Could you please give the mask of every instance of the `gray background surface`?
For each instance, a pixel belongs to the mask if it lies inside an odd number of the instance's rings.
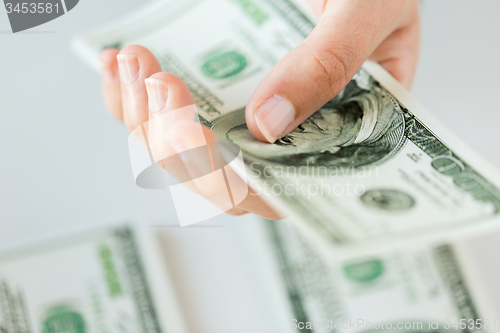
[[[73,35],[98,27],[141,6],[138,0],[84,0],[72,11],[60,18],[25,33],[11,35],[5,10],[0,10],[0,108],[2,117],[0,121],[0,249],[43,237],[56,231],[70,231],[80,226],[96,224],[106,218],[137,217],[155,224],[172,222],[172,205],[165,191],[142,190],[134,185],[129,165],[126,130],[105,113],[101,99],[98,75],[87,67],[70,51],[69,42]],[[421,60],[413,92],[422,103],[469,144],[500,168],[499,129],[500,49],[500,1],[441,0],[424,2],[423,11],[423,40]],[[238,332],[281,332],[287,330],[274,303],[269,302],[264,281],[257,270],[251,253],[239,240],[240,226],[253,222],[253,217],[233,218],[224,216],[210,222],[227,225],[224,228],[188,229],[170,229],[166,231],[168,261],[176,289],[191,332],[232,332],[239,326]],[[500,305],[500,232],[469,241],[478,265],[478,271],[496,304]]]

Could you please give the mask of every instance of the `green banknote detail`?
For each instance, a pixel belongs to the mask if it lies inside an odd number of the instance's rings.
[[[268,18],[269,20],[269,15],[253,1],[249,0],[232,0],[237,3],[242,7],[246,14],[250,16],[255,22],[258,25],[263,24]]]
[[[362,283],[366,283],[374,280],[381,276],[384,272],[384,265],[382,260],[376,259],[371,259],[360,262],[345,264],[343,268],[346,277],[352,281]]]
[[[114,236],[119,240],[119,242],[121,253],[125,262],[130,283],[132,286],[132,292],[141,325],[143,332],[154,332],[161,333],[162,331],[160,327],[156,309],[153,300],[148,281],[147,280],[144,267],[134,235],[131,229],[127,228],[115,230]]]
[[[120,283],[118,274],[116,270],[116,265],[113,259],[113,255],[110,248],[106,244],[102,244],[100,248],[99,253],[103,269],[105,273],[105,278],[108,286],[108,290],[111,297],[118,297],[123,295],[123,291]]]
[[[458,156],[451,151],[444,142],[439,139],[421,122],[407,110],[405,110],[406,129],[405,136],[426,153],[433,158],[432,167],[441,174],[452,178],[455,185],[463,191],[472,194],[478,200],[492,203],[497,215],[500,211],[500,190],[483,177]]]
[[[43,333],[87,333],[85,322],[83,316],[69,307],[63,306],[55,307],[49,311],[43,323],[42,330]]]
[[[222,52],[217,51],[207,56],[207,57],[203,64],[201,69],[204,74],[209,78],[214,79],[223,79],[231,77],[238,74],[244,70],[247,65],[247,61],[244,55],[236,51]]]
[[[158,58],[162,69],[166,72],[172,73],[182,79],[189,89],[191,91],[196,107],[209,115],[216,117],[222,115],[218,108],[224,105],[224,102],[219,98],[207,87],[192,75],[190,71],[183,63],[183,62],[174,55],[166,50],[164,50]],[[207,126],[212,124],[201,116],[199,116],[201,123]]]
[[[438,266],[448,288],[451,292],[455,304],[460,313],[460,318],[467,319],[479,319],[480,317],[472,300],[471,295],[459,266],[457,259],[452,247],[448,246],[441,246],[436,248],[434,252]],[[471,332],[470,328],[466,328],[463,332]]]

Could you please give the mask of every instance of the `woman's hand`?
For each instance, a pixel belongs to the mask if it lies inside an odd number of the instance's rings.
[[[113,49],[105,50],[101,55],[102,72],[101,79],[105,103],[110,113],[123,122],[132,133],[142,133],[141,127],[147,132],[148,146],[155,161],[186,187],[209,200],[223,211],[233,215],[240,215],[250,212],[271,220],[283,218],[269,206],[233,171],[226,168],[226,177],[231,186],[201,176],[214,171],[211,165],[216,165],[218,160],[224,158],[212,152],[212,162],[200,151],[196,148],[217,140],[215,134],[207,128],[194,121],[194,101],[188,88],[180,79],[173,74],[162,72],[158,61],[150,51],[140,46],[127,46],[121,50]],[[228,195],[229,189],[234,199],[239,193],[248,194],[242,202],[234,206]]]
[[[417,0],[312,0],[313,9],[321,16],[319,24],[307,39],[278,63],[264,79],[251,97],[246,110],[246,119],[249,130],[258,139],[265,142],[273,142],[286,135],[342,90],[368,58],[379,63],[407,88],[411,85],[417,62],[419,43],[419,17]],[[101,54],[102,74],[102,86],[106,107],[112,115],[121,120],[131,132],[156,117],[155,126],[160,129],[148,137],[155,161],[181,182],[194,179],[201,169],[212,169],[212,164],[201,161],[196,155],[186,158],[175,158],[180,152],[200,146],[199,125],[194,123],[188,110],[186,116],[174,119],[158,116],[193,105],[193,99],[186,85],[174,75],[162,72],[159,62],[150,51],[140,46],[128,46],[121,50],[107,49]],[[227,212],[235,216],[250,212],[268,219],[278,219],[282,217],[267,204],[235,174],[228,174],[229,178],[240,180],[234,182],[250,194],[245,199]],[[208,199],[223,210],[227,209],[228,185],[213,184],[208,180],[186,184],[190,189]],[[217,141],[215,134],[203,126],[203,140],[207,142]],[[166,161],[166,156],[175,156]]]

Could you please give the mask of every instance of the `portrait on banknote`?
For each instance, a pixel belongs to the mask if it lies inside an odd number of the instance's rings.
[[[339,95],[329,102],[290,133],[272,144],[263,143],[255,139],[247,129],[244,117],[244,109],[220,117],[213,126],[214,131],[227,140],[239,145],[243,152],[258,159],[262,159],[268,162],[299,166],[345,167],[352,168],[368,166],[383,160],[390,155],[394,155],[404,142],[404,117],[399,103],[389,92],[382,87],[363,69],[355,77]]]

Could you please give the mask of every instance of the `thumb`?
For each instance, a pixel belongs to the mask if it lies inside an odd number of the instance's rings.
[[[251,133],[259,140],[272,143],[286,135],[341,91],[353,77],[365,61],[382,41],[403,22],[408,1],[392,0],[378,1],[356,0],[327,1],[324,12],[317,26],[303,43],[284,57],[266,76],[252,95],[246,109],[246,123]]]

